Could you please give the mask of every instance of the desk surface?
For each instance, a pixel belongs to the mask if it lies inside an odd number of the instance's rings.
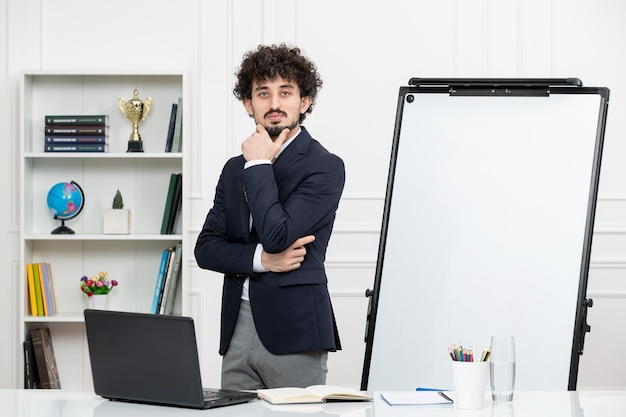
[[[417,406],[389,406],[380,397],[379,393],[374,393],[375,401],[368,403],[331,403],[316,405],[293,405],[273,406],[263,401],[254,401],[250,403],[202,411],[159,406],[133,404],[104,400],[92,393],[62,390],[0,390],[0,409],[3,415],[17,417],[137,417],[145,416],[156,417],[214,416],[231,417],[295,416],[299,414],[311,416],[376,417],[418,417],[422,416],[435,417],[442,416],[451,417],[626,417],[626,391],[607,392],[603,391],[570,392],[564,391],[516,392],[514,401],[502,407],[495,407],[488,399],[483,410],[459,410],[452,407]]]

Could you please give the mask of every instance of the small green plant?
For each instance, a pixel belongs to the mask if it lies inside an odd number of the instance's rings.
[[[122,209],[124,206],[123,199],[121,193],[118,189],[114,197],[112,204],[112,208],[115,209]]]

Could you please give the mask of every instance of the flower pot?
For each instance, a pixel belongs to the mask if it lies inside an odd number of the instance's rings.
[[[130,209],[114,209],[110,208],[104,210],[103,217],[103,234],[130,234]]]
[[[108,296],[108,294],[94,294],[90,297],[88,297],[87,304],[87,308],[91,309],[102,310],[107,310]]]

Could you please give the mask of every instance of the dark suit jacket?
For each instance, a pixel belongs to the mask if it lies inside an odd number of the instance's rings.
[[[255,324],[260,338],[266,348],[275,355],[322,349],[334,351],[341,348],[328,290],[324,262],[327,247],[345,180],[344,164],[340,158],[330,153],[301,126],[302,131],[290,145],[285,148],[273,165],[264,164],[244,169],[245,160],[241,155],[230,159],[224,166],[216,190],[213,208],[209,212],[196,243],[195,256],[199,267],[224,273],[221,332],[219,353],[223,355],[227,351],[236,323],[244,279],[249,277],[249,296]],[[257,242],[261,242],[265,251],[271,253],[281,252],[299,238],[311,234],[315,234],[315,241],[307,245],[307,253],[300,269],[284,273],[253,273],[253,257]],[[255,230],[250,232],[249,221],[251,213]]]

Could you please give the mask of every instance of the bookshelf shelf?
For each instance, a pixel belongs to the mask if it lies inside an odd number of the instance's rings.
[[[15,360],[18,375],[24,375],[21,344],[31,328],[48,327],[51,333],[62,389],[92,389],[92,382],[84,328],[83,310],[86,306],[86,295],[80,291],[80,278],[106,270],[111,278],[120,282],[108,297],[108,309],[149,313],[163,250],[182,242],[184,248],[189,248],[189,227],[186,186],[183,182],[181,207],[173,234],[160,234],[170,177],[173,173],[183,173],[183,179],[188,168],[186,152],[164,152],[172,105],[182,96],[183,107],[187,108],[189,89],[186,75],[173,73],[82,73],[40,72],[22,73],[20,92],[20,174],[21,178],[20,261],[20,357]],[[109,116],[108,149],[103,153],[44,153],[44,115],[105,114]],[[55,235],[50,232],[61,224],[48,209],[46,200],[48,191],[55,183],[76,181],[84,191],[84,207],[77,217],[64,222],[75,234]],[[26,266],[31,263],[49,263],[52,273],[57,313],[49,316],[32,316]],[[117,106],[119,97],[131,98],[136,88],[141,98],[152,97],[152,109],[139,126],[144,152],[126,152],[132,125]],[[121,191],[125,209],[130,209],[130,234],[103,234],[103,213],[111,204],[117,190]],[[188,302],[184,296],[190,279],[184,250],[174,306],[174,314],[188,314]],[[187,112],[183,112],[182,136],[187,144],[191,139]]]
[[[23,155],[27,159],[135,159],[139,160],[144,159],[182,159],[182,153],[178,152],[166,153],[94,153],[45,153],[39,152],[31,153],[33,152]]]
[[[139,234],[117,235],[92,234],[78,235],[80,234],[68,235],[38,234],[34,235],[26,235],[24,238],[25,241],[182,241],[182,234],[177,234],[162,235],[160,234]]]
[[[84,322],[84,318],[82,314],[57,313],[53,316],[44,317],[38,316],[26,316],[24,319],[25,323],[35,323],[39,324],[56,323],[80,323]]]

